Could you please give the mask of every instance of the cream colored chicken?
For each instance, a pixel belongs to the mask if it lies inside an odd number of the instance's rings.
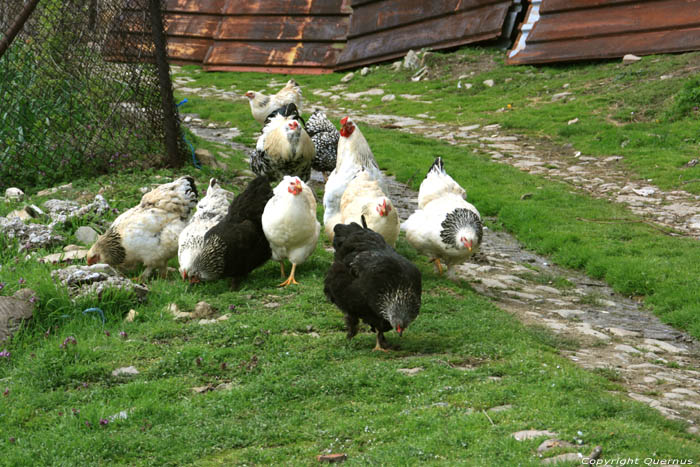
[[[87,257],[87,264],[106,263],[122,270],[130,270],[143,263],[146,267],[141,277],[148,278],[154,269],[158,269],[163,277],[166,273],[168,260],[178,253],[178,237],[185,227],[196,204],[198,195],[193,177],[187,176],[157,187],[143,196],[139,204],[118,216],[104,234],[100,235],[89,251]]]
[[[332,240],[335,225],[342,222],[341,205],[341,199],[348,185],[362,170],[366,171],[370,178],[377,181],[382,191],[387,193],[387,185],[367,141],[361,131],[347,115],[341,121],[340,137],[338,144],[336,166],[329,176],[325,186],[323,201],[324,209],[324,228],[330,239]]]
[[[300,114],[302,111],[302,92],[300,86],[291,78],[284,87],[280,91],[273,95],[269,96],[260,92],[252,91],[248,91],[245,95],[249,100],[252,115],[258,123],[263,124],[270,113],[290,103],[294,103]]]
[[[320,224],[316,218],[316,201],[312,190],[297,177],[285,176],[282,181],[273,191],[274,195],[267,203],[262,215],[262,227],[271,249],[273,259],[280,262],[281,276],[285,278],[284,260],[289,259],[292,264],[291,272],[288,278],[279,285],[284,286],[299,283],[294,279],[297,266],[305,262],[315,249],[320,233]]]
[[[391,201],[380,188],[378,181],[372,179],[367,171],[363,170],[349,183],[341,199],[341,223],[345,224],[356,223],[362,226],[362,216],[364,216],[368,228],[380,234],[389,245],[395,246],[400,230],[400,223],[398,214]],[[328,236],[332,240],[332,232]]]

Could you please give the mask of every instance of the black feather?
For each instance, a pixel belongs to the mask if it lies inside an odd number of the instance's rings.
[[[281,115],[285,117],[293,117],[293,119],[299,121],[305,127],[306,125],[297,107],[294,103],[290,103],[276,109],[269,113],[264,122],[263,127],[269,123],[271,119],[277,115]]]

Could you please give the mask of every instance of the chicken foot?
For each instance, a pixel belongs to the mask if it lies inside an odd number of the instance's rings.
[[[283,287],[289,286],[291,284],[299,285],[298,284],[294,277],[296,268],[296,264],[292,262],[292,269],[289,277],[283,282],[278,285],[278,286]]]

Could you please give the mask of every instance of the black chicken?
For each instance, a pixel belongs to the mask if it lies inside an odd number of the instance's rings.
[[[375,350],[387,351],[388,346],[383,333],[395,329],[401,336],[403,331],[418,315],[421,303],[421,273],[414,264],[399,254],[387,244],[381,235],[367,228],[363,215],[363,227],[355,223],[335,225],[334,236],[335,259],[325,278],[324,291],[329,300],[343,311],[348,331],[347,336],[349,340],[358,333],[359,318],[370,325],[377,334]]]
[[[261,218],[266,203],[273,196],[268,177],[260,176],[250,182],[244,191],[230,204],[227,215],[205,234],[202,247],[192,262],[184,277],[192,283],[215,280],[224,277],[232,277],[232,288],[236,288],[242,278],[271,258],[271,249],[262,229]]]

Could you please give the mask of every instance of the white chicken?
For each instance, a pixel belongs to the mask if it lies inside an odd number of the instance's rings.
[[[478,251],[482,240],[483,232],[481,217],[477,209],[465,200],[466,192],[445,172],[442,159],[437,157],[420,187],[419,194],[419,208],[400,226],[406,233],[406,240],[422,254],[427,255],[436,265],[441,275],[443,269],[441,261],[445,262],[450,274],[451,266],[465,262],[468,258]]]
[[[300,114],[302,110],[302,92],[300,86],[291,78],[284,87],[280,91],[273,95],[269,96],[259,92],[253,91],[248,91],[245,95],[249,100],[251,112],[254,118],[258,123],[263,124],[269,114],[279,108],[291,103],[295,104]]]
[[[233,193],[222,188],[215,178],[211,178],[206,194],[198,203],[196,211],[185,228],[180,234],[178,242],[178,254],[179,270],[183,279],[187,279],[187,275],[194,261],[201,252],[204,245],[204,237],[208,230],[219,222],[225,216],[234,197]]]
[[[289,259],[292,264],[291,272],[288,278],[278,286],[286,286],[299,283],[295,280],[296,267],[306,261],[315,249],[320,233],[320,224],[316,218],[316,201],[312,190],[297,177],[285,176],[281,183],[273,191],[274,195],[267,203],[262,215],[262,227],[271,249],[273,259],[280,262],[281,276],[285,278],[284,260]]]
[[[198,195],[194,179],[186,175],[170,183],[161,185],[143,195],[139,204],[118,216],[104,234],[99,236],[88,252],[87,264],[106,263],[122,270],[129,270],[141,264],[146,265],[141,278],[149,277],[153,269],[158,269],[163,277],[166,273],[168,260],[178,253],[178,237],[187,224],[189,217],[197,202]]]
[[[295,115],[286,116],[278,113],[272,117],[265,126],[257,141],[255,150],[251,153],[250,162],[251,170],[258,175],[266,175],[272,180],[281,180],[284,175],[298,176],[305,180],[310,179],[311,166],[315,153],[315,149],[310,137],[302,127],[298,119]]]
[[[363,168],[372,180],[376,180],[384,194],[388,191],[383,175],[365,138],[359,129],[350,118],[346,116],[341,121],[340,137],[338,144],[336,166],[329,176],[325,186],[323,201],[324,207],[324,228],[330,239],[333,237],[334,226],[342,221],[341,206],[341,199],[349,183]]]
[[[394,247],[399,236],[400,226],[399,216],[391,201],[380,188],[377,181],[372,179],[367,171],[362,170],[348,185],[341,199],[341,224],[357,223],[362,226],[362,216],[365,217],[367,227],[381,235],[388,244]],[[331,240],[333,235],[328,235]]]

